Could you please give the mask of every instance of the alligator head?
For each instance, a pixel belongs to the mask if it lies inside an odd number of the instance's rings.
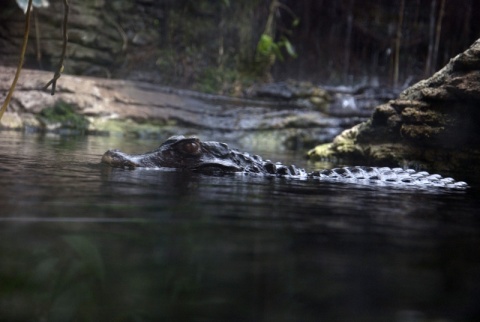
[[[106,163],[114,167],[119,167],[133,169],[137,167],[156,167],[179,168],[205,172],[219,171],[224,172],[236,172],[241,171],[245,168],[240,159],[231,154],[232,152],[225,143],[213,142],[203,142],[195,137],[172,136],[155,150],[142,154],[130,155],[118,150],[109,150],[102,156],[102,162]]]
[[[220,173],[233,172],[256,173],[285,176],[306,176],[305,170],[296,168],[295,166],[286,166],[279,163],[273,163],[268,160],[263,160],[260,156],[243,153],[233,149],[229,149],[228,145],[224,143],[214,142],[204,142],[195,137],[173,136],[163,143],[160,147],[153,151],[142,154],[130,155],[117,150],[109,150],[102,156],[102,162],[110,165],[114,167],[133,169],[137,167],[162,167],[188,169],[194,171],[211,173],[214,172]]]

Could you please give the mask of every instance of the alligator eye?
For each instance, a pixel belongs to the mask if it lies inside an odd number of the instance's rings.
[[[200,144],[197,142],[185,142],[181,147],[182,151],[187,154],[194,155],[196,155],[200,153]]]

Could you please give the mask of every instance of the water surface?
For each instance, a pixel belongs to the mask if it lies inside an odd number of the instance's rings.
[[[441,190],[412,190],[245,176],[211,176],[175,171],[113,169],[99,164],[100,157],[107,149],[115,147],[131,153],[151,150],[161,142],[113,137],[69,137],[1,132],[0,159],[0,320],[12,321],[353,321],[476,321],[480,315],[480,230],[478,190],[473,177],[473,187],[463,193]],[[320,165],[309,164],[297,153],[276,154],[271,151],[248,151],[269,158],[310,168]]]

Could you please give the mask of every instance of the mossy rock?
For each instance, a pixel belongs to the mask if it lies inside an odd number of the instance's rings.
[[[76,113],[75,108],[71,105],[61,101],[51,107],[48,107],[42,110],[39,115],[39,120],[44,126],[46,130],[61,130],[65,129],[77,131],[82,133],[86,131],[88,127],[89,122],[85,116]]]

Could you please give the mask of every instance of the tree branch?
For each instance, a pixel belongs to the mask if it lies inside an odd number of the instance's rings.
[[[14,79],[9,90],[6,98],[0,110],[0,121],[2,117],[8,106],[12,96],[18,80],[24,62],[24,58],[27,46],[30,26],[30,20],[32,4],[32,0],[29,0],[26,13],[26,18],[24,35],[20,58]]]
[[[69,7],[68,0],[63,0],[64,6],[64,12],[63,27],[62,25],[63,31],[63,42],[62,51],[59,64],[57,69],[54,74],[53,78],[45,85],[43,89],[46,90],[51,84],[52,86],[51,91],[51,95],[55,95],[56,84],[57,80],[61,77],[61,73],[63,72],[64,68],[64,62],[66,54],[67,45],[68,39],[67,25],[68,21]]]

